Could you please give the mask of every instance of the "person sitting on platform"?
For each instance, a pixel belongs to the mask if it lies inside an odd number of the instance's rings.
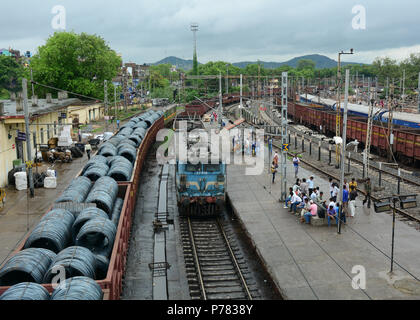
[[[303,178],[301,185],[300,183],[300,188],[303,194],[304,193],[308,195],[310,195],[309,192],[308,187],[308,183],[307,183],[305,178]]]
[[[298,192],[297,190],[293,195],[290,201],[291,203],[290,212],[292,212],[296,214],[297,209],[298,205],[300,205],[302,203],[302,199],[299,197]]]
[[[311,217],[317,216],[318,208],[317,204],[312,201],[311,199],[310,204],[310,206],[309,211],[304,214],[304,218],[305,218],[307,224],[311,223],[310,222]]]
[[[310,207],[309,198],[305,196],[303,203],[303,207],[300,214],[301,218],[301,222],[305,221],[304,220],[304,217],[305,213],[310,211]]]
[[[288,208],[288,204],[291,200],[293,196],[294,192],[293,194],[293,189],[291,186],[289,189],[289,195],[286,199],[285,201],[285,205],[284,208]]]
[[[334,205],[330,205],[327,212],[328,226],[329,228],[331,224],[331,219],[335,219],[336,223],[338,223],[336,214],[336,210],[334,209]]]

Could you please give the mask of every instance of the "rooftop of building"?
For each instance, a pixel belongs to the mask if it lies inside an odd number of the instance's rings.
[[[50,103],[45,99],[38,99],[37,105],[35,106],[32,105],[32,99],[28,99],[29,112],[31,117],[39,115],[47,114],[67,107],[82,102],[76,98],[69,98],[61,100],[56,99],[52,99]],[[18,111],[16,109],[17,105],[17,101],[7,100],[0,100],[0,103],[3,103],[4,107],[3,110],[3,114],[0,114],[0,119],[13,118],[24,118],[24,110]],[[22,110],[23,108],[23,100],[22,102]]]

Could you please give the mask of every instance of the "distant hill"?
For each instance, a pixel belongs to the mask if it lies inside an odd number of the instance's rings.
[[[326,56],[317,54],[308,55],[297,57],[285,62],[271,62],[259,61],[264,67],[268,69],[272,69],[287,65],[291,67],[296,68],[299,60],[307,59],[315,62],[317,69],[332,68],[337,66],[337,61],[333,60]],[[186,60],[172,56],[170,56],[152,64],[152,65],[167,64],[175,65],[177,68],[181,68],[188,71],[192,69],[193,64],[193,60]],[[249,64],[257,64],[258,61],[245,61],[241,62],[233,63],[233,65],[241,68],[245,68]],[[342,62],[342,66],[353,64],[358,64],[360,63]]]
[[[286,65],[295,68],[297,67],[299,60],[305,59],[314,61],[317,69],[332,68],[337,66],[337,61],[333,60],[326,56],[317,54],[308,55],[297,57],[285,62],[269,62],[259,61],[265,68],[271,69],[280,67]],[[249,64],[258,64],[258,60],[253,62],[243,62],[233,63],[236,67],[245,68]],[[357,64],[359,63],[342,62],[342,65]]]
[[[174,65],[179,69],[179,68],[183,69],[187,71],[192,69],[193,67],[193,60],[186,60],[172,56],[168,57],[167,57],[157,62],[152,64],[153,65],[167,64]]]

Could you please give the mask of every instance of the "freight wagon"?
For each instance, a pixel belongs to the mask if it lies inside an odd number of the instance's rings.
[[[118,218],[115,222],[115,236],[112,248],[109,257],[109,263],[107,268],[103,273],[102,277],[95,279],[96,283],[102,288],[104,299],[114,300],[119,299],[122,291],[122,279],[125,269],[132,218],[136,202],[139,179],[147,153],[151,145],[155,142],[156,134],[164,125],[165,118],[163,113],[149,112],[145,114],[153,115],[154,119],[147,131],[137,150],[136,159],[134,163],[132,175],[129,181],[122,181],[117,183],[118,187],[116,197],[122,199],[120,214]],[[23,250],[28,239],[33,231],[31,230],[15,251],[12,257]],[[51,284],[41,284],[50,292],[54,291]],[[0,287],[0,295],[10,288],[11,285]],[[171,108],[166,110],[167,115],[171,115],[175,109]],[[10,259],[0,267],[0,272],[7,263]],[[118,132],[114,137],[118,135],[123,128]],[[43,217],[48,216],[48,211]],[[82,175],[80,171],[77,176]]]
[[[325,106],[314,107],[305,103],[295,102],[288,102],[288,114],[293,120],[296,123],[302,124],[314,130],[322,133],[328,136],[335,136],[336,132],[336,124],[337,116],[336,112]],[[393,150],[396,159],[408,165],[417,165],[420,161],[420,130],[416,130],[408,127],[393,128],[394,141]],[[375,121],[372,127],[372,132],[371,145],[372,151],[381,156],[386,156],[389,149],[388,136],[389,138],[388,126],[379,121]],[[358,140],[361,144],[362,149],[366,140],[367,124],[367,118],[361,116],[349,115],[347,125],[347,140]],[[340,128],[343,128],[343,118],[341,115],[340,120]]]

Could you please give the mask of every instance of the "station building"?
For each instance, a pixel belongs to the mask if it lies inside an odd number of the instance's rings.
[[[50,95],[45,99],[28,99],[28,104],[30,116],[31,146],[31,154],[29,158],[33,160],[36,155],[37,145],[43,144],[47,144],[49,139],[60,135],[60,131],[63,125],[77,123],[84,124],[91,121],[97,121],[103,119],[104,113],[104,108],[102,103],[94,103],[86,104],[75,98],[68,98],[64,93],[59,93],[58,99],[52,99]],[[8,172],[13,169],[13,162],[20,159],[23,163],[28,161],[26,142],[19,139],[18,136],[25,132],[25,123],[23,105],[22,99],[18,98],[11,100],[0,100],[0,187],[5,187],[8,183]]]

